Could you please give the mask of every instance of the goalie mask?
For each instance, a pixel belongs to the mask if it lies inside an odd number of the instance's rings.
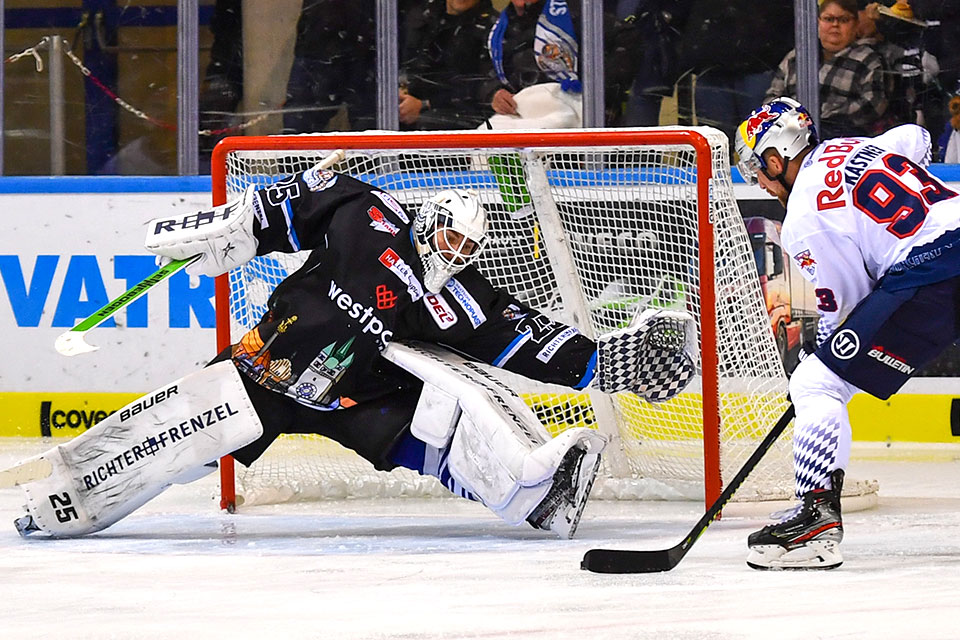
[[[414,221],[413,229],[415,245],[424,267],[424,285],[430,292],[437,293],[443,288],[447,281],[476,259],[486,244],[488,227],[486,211],[481,204],[475,192],[459,189],[443,190],[428,199],[421,207]]]
[[[743,178],[749,184],[757,184],[757,172],[768,169],[762,154],[769,149],[776,150],[787,162],[808,147],[817,145],[819,140],[815,125],[808,111],[798,102],[790,98],[778,98],[754,111],[745,121],[741,123],[736,134],[736,150],[739,157],[738,167]],[[767,175],[772,179],[778,178]]]

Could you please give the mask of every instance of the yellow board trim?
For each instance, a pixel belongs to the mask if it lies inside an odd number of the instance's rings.
[[[960,422],[960,396],[944,394],[910,393],[897,394],[885,401],[861,393],[854,396],[848,407],[854,440],[860,442],[960,443]],[[556,417],[569,415],[571,406],[580,409],[578,418],[584,419],[588,427],[593,425],[593,415],[586,395],[572,394],[526,397],[527,403],[534,407],[550,431],[555,434],[572,425]],[[750,415],[750,397],[740,394],[729,394],[721,405],[725,413],[736,412],[743,429],[739,435],[760,438],[772,425],[759,424],[758,417]],[[676,400],[660,405],[648,405],[625,396],[621,401],[634,406],[632,413],[642,418],[645,412],[658,411],[663,419],[670,421],[669,412],[681,412],[683,404],[699,409],[699,399],[690,394],[681,394]],[[655,439],[663,437],[656,434],[645,434]],[[954,417],[954,401],[958,405]]]
[[[0,437],[39,437],[44,436],[69,438],[78,435],[110,414],[143,395],[138,393],[49,393],[1,392],[0,397]]]
[[[864,394],[857,394],[850,403],[849,408],[854,440],[864,442],[960,443],[960,421],[960,397],[946,394],[905,394],[897,394],[885,402]],[[137,393],[54,393],[0,392],[0,437],[72,437],[82,432],[111,413],[132,402],[142,395]],[[537,402],[540,406],[555,404],[558,409],[566,404],[580,405],[585,397],[575,393],[557,396],[549,400],[540,395]],[[592,422],[592,412],[583,406],[579,418]],[[571,424],[548,424],[552,431],[559,431]],[[957,404],[956,425],[951,424],[954,400]],[[669,411],[668,404],[656,406],[658,411]],[[553,422],[548,414],[547,423]]]
[[[856,394],[848,406],[854,441],[874,442],[960,443],[960,436],[953,433],[960,433],[960,397],[946,394],[898,394],[885,401],[865,394]],[[958,405],[957,425],[953,425],[952,413],[954,400]]]

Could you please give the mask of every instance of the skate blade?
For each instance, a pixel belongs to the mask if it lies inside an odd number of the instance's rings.
[[[593,462],[589,461],[591,454],[587,453],[581,461],[581,467],[579,474],[578,487],[576,493],[577,497],[575,503],[564,513],[558,512],[554,519],[548,528],[562,539],[572,539],[575,535],[598,471],[601,459],[600,454],[596,454]]]
[[[778,545],[763,545],[751,548],[746,562],[749,567],[759,570],[830,570],[839,567],[843,561],[839,548],[839,542],[832,540],[822,540],[809,542],[793,549],[788,550]]]

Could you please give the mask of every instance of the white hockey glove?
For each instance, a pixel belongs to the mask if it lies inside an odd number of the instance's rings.
[[[155,218],[149,222],[145,245],[146,250],[161,256],[160,266],[174,259],[183,259],[200,254],[201,258],[186,268],[187,272],[192,275],[218,276],[246,263],[256,255],[258,242],[253,233],[255,191],[252,186],[246,189],[240,198],[206,211],[174,217]]]
[[[633,392],[649,402],[662,402],[670,399],[682,391],[696,373],[696,328],[694,318],[686,312],[648,309],[644,312],[629,327],[598,337],[598,361],[595,385],[606,393],[625,391]]]

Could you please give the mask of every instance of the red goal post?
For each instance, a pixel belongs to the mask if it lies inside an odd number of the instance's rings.
[[[708,505],[722,492],[723,477],[732,475],[784,406],[785,376],[770,359],[777,352],[767,319],[754,317],[763,307],[757,283],[744,276],[744,252],[752,260],[749,243],[733,199],[726,136],[707,128],[651,128],[517,132],[361,133],[226,138],[217,145],[212,155],[213,204],[223,204],[251,179],[262,185],[310,165],[289,162],[303,155],[308,163],[337,148],[347,151],[347,161],[334,169],[361,176],[389,173],[391,162],[402,167],[396,175],[445,173],[444,180],[465,179],[444,168],[447,159],[471,176],[488,172],[480,180],[488,197],[500,206],[512,199],[529,202],[535,176],[539,176],[547,203],[533,202],[536,217],[551,207],[575,226],[594,217],[609,219],[615,230],[634,222],[646,223],[641,207],[646,201],[672,203],[683,199],[653,191],[660,188],[694,195],[689,208],[678,205],[695,230],[695,239],[687,238],[683,256],[698,263],[686,283],[677,283],[686,305],[698,318],[700,346],[700,381],[690,405],[675,414],[696,413],[703,460],[692,464]],[[642,413],[625,420],[632,425],[652,421],[627,397],[613,400],[622,450],[677,448],[679,459],[690,458],[690,433],[674,434],[669,427],[654,435],[637,436],[639,444],[626,442],[621,414]],[[748,309],[752,324],[746,332],[751,342],[741,347],[762,352],[762,365],[729,375],[737,380],[721,389],[720,355],[727,373],[733,369],[739,335],[718,340],[718,328],[733,324],[740,309]],[[220,276],[216,288],[218,350],[238,340],[231,315],[231,278]],[[607,304],[606,289],[626,288],[619,280],[590,286],[587,316],[595,317],[599,303],[607,316],[638,298],[624,295]],[[227,456],[221,463],[222,508],[234,509],[236,497],[234,461]],[[538,221],[532,223],[534,242],[550,233],[561,233],[559,243],[573,244],[582,232]],[[382,187],[407,205],[404,189],[416,192],[437,184],[433,178],[409,188],[406,176],[392,181],[401,188]],[[790,485],[791,471],[782,464],[790,443],[781,446],[775,483]],[[572,259],[581,283],[594,265],[583,265],[590,253],[581,252]],[[716,279],[717,267],[728,270],[735,261],[738,271],[736,286]],[[614,203],[603,210],[574,211],[577,203],[604,199]],[[677,236],[670,227],[681,219],[672,210],[661,224],[661,239]],[[593,400],[593,419],[602,431],[606,411]],[[504,188],[504,167],[520,167],[506,179],[516,191],[509,197]],[[736,435],[724,436],[723,425],[736,419],[742,422]],[[738,391],[755,376],[765,385],[758,391]],[[726,319],[718,322],[717,292],[723,296]],[[597,322],[580,328],[592,336],[606,328]],[[628,259],[614,251],[603,255],[604,269],[608,260]],[[714,255],[718,244],[726,251],[735,244],[736,260],[730,254]],[[730,444],[745,454],[726,454],[725,447]],[[628,465],[627,475],[649,475]],[[617,219],[617,213],[626,203],[630,214]],[[649,172],[649,183],[632,177]],[[758,397],[764,406],[748,406]],[[649,411],[671,412],[657,405]],[[649,215],[661,215],[664,204]],[[661,181],[657,172],[672,176]],[[724,222],[718,236],[716,222]],[[776,497],[786,497],[781,486]]]

